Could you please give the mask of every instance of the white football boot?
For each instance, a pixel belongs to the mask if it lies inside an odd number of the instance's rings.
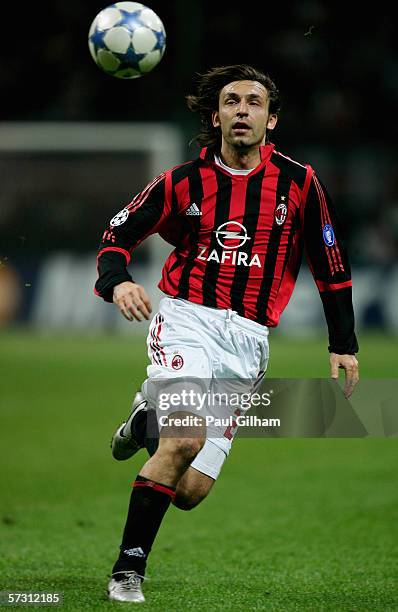
[[[108,586],[108,596],[110,600],[125,602],[142,603],[146,601],[141,589],[141,577],[134,571],[125,571],[123,572],[117,572],[113,574]],[[122,580],[115,580],[114,577],[120,573]]]
[[[135,439],[132,427],[132,422],[135,416],[142,410],[147,410],[147,402],[143,397],[142,392],[137,392],[132,405],[132,411],[127,420],[120,425],[114,434],[111,441],[111,448],[113,457],[117,460],[121,461],[126,460],[133,456],[139,450],[144,446]]]

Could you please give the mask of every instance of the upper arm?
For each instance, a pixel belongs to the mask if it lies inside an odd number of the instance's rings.
[[[171,207],[166,188],[166,176],[163,174],[157,177],[135,196],[131,202],[111,219],[109,228],[104,232],[100,247],[100,254],[103,249],[119,251],[123,250],[129,253],[133,250],[148,236],[158,231],[164,221],[170,214]]]
[[[351,284],[351,272],[347,253],[344,242],[342,227],[336,209],[328,192],[314,172],[312,174],[305,205],[303,219],[303,230],[306,254],[308,262],[319,290],[332,290],[336,288],[343,288]]]

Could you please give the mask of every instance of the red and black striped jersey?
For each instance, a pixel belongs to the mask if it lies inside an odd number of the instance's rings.
[[[150,234],[158,233],[175,247],[165,262],[159,287],[165,294],[219,309],[231,309],[249,319],[271,327],[276,326],[292,294],[299,270],[303,248],[321,296],[329,330],[330,350],[339,353],[355,353],[358,349],[354,331],[350,268],[338,218],[328,193],[310,166],[300,164],[279,152],[270,143],[260,147],[261,163],[246,175],[234,175],[215,163],[213,150],[204,148],[198,158],[160,174],[111,220],[109,228],[104,232],[98,255],[98,279],[94,290],[107,301],[112,301],[113,286],[132,278],[126,268],[136,247]]]

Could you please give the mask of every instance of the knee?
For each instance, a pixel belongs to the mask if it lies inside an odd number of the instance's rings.
[[[192,510],[206,498],[214,483],[214,479],[193,470],[189,470],[180,480],[176,489],[176,495],[173,502],[176,507],[184,511]]]
[[[181,457],[181,458],[189,463],[191,463],[200,451],[204,444],[205,440],[200,438],[179,438],[174,441],[175,443],[174,447],[175,449],[175,453]]]
[[[185,511],[189,511],[196,507],[206,497],[207,493],[201,494],[195,493],[191,493],[180,491],[177,489],[175,498],[173,502],[174,506],[180,509]]]
[[[159,454],[164,454],[171,455],[176,462],[176,460],[189,465],[194,459],[204,445],[205,439],[199,438],[169,438],[165,439],[161,439],[159,446]]]

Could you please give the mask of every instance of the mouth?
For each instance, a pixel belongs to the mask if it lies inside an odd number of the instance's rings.
[[[252,128],[246,123],[244,122],[237,122],[232,126],[232,130],[237,133],[241,133],[239,134],[245,133]]]

